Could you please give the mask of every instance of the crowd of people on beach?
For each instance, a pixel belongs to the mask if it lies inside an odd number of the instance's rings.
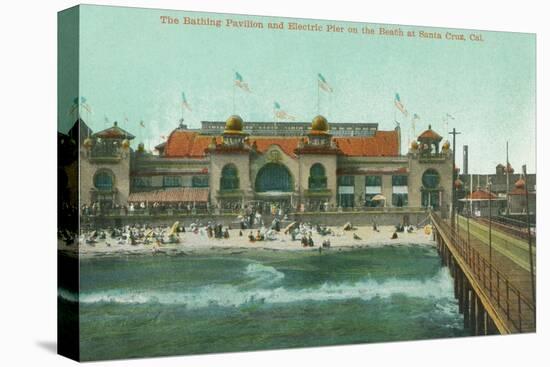
[[[211,239],[229,239],[231,235],[232,225],[237,232],[239,237],[246,237],[249,243],[289,239],[293,242],[298,242],[304,247],[315,247],[315,237],[320,237],[322,241],[318,250],[331,247],[331,237],[342,236],[345,231],[351,231],[353,240],[363,240],[356,232],[356,228],[349,222],[342,227],[342,231],[337,233],[335,229],[317,223],[299,222],[290,221],[288,216],[281,207],[271,211],[273,218],[270,224],[265,223],[262,210],[253,206],[244,206],[240,213],[232,223],[227,225],[213,221],[204,222],[198,221],[193,222],[186,226],[182,223],[176,222],[171,225],[135,224],[99,229],[92,228],[82,232],[78,238],[78,243],[93,246],[100,241],[108,247],[115,245],[152,245],[153,251],[160,251],[161,246],[167,244],[178,244],[182,241],[180,237],[186,232]],[[130,203],[127,210],[136,210],[148,208],[152,210],[166,210],[165,206],[158,203],[148,205],[144,203]],[[406,225],[398,222],[390,238],[391,240],[399,238],[398,233],[408,232],[412,233],[415,228],[411,225]],[[58,237],[68,245],[75,243],[76,235],[65,232],[60,232]],[[94,203],[90,206],[83,206],[82,210],[90,213],[99,210],[99,204]],[[376,222],[372,222],[372,232],[380,232]],[[182,205],[176,207],[182,209]]]

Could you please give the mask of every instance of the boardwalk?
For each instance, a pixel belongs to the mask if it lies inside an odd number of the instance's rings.
[[[522,248],[515,249],[502,242],[490,251],[483,235],[483,228],[478,228],[477,236],[473,235],[473,230],[468,237],[468,232],[464,227],[471,223],[463,223],[464,217],[459,222],[458,230],[453,229],[450,225],[433,212],[431,218],[434,225],[434,233],[443,262],[448,265],[455,280],[455,295],[459,301],[459,309],[464,315],[465,327],[469,328],[473,335],[480,335],[498,333],[505,334],[531,332],[535,331],[535,309],[529,268],[525,266],[525,258]]]

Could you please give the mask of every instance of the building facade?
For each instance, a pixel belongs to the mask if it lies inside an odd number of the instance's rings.
[[[311,123],[257,122],[247,124],[238,116],[230,116],[225,122],[203,121],[201,129],[189,129],[182,124],[172,131],[165,142],[156,147],[157,154],[147,153],[141,143],[135,150],[130,147],[133,135],[117,126],[89,135],[80,143],[81,171],[81,205],[97,205],[103,208],[160,203],[217,209],[239,209],[249,205],[274,205],[297,211],[361,210],[373,207],[398,208],[432,207],[446,213],[451,203],[453,178],[451,149],[448,142],[441,144],[442,137],[430,128],[422,133],[410,146],[407,155],[400,154],[400,128],[382,132],[375,123],[329,123],[324,116],[316,116]]]

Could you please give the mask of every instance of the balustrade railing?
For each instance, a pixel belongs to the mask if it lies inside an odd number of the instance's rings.
[[[453,246],[463,260],[468,266],[471,274],[475,277],[491,299],[496,305],[505,315],[508,321],[520,332],[527,331],[531,331],[535,329],[536,309],[535,305],[521,293],[519,289],[510,282],[509,278],[496,268],[494,264],[483,256],[465,239],[454,229],[447,223],[436,215],[432,213],[431,217],[438,230],[444,233],[446,237],[453,242],[447,246]]]

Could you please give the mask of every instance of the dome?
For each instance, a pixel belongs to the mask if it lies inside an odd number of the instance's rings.
[[[521,189],[523,189],[525,186],[525,182],[523,178],[521,178],[515,182],[515,187]]]
[[[444,150],[446,150],[450,149],[450,142],[447,140],[443,143],[442,148]]]
[[[86,148],[91,148],[93,144],[92,138],[91,140],[89,137],[87,138],[83,141],[83,146]]]
[[[412,141],[410,145],[410,148],[414,150],[418,149],[419,146],[417,141]]]
[[[226,133],[233,134],[241,134],[243,130],[243,121],[241,117],[237,115],[231,115],[226,121],[225,129],[224,134]]]
[[[324,116],[318,115],[312,120],[311,131],[313,132],[324,133],[328,133],[329,127],[328,121],[327,120]]]
[[[436,141],[438,142],[442,140],[442,137],[432,129],[431,125],[430,124],[428,130],[425,130],[418,138],[419,141],[424,142],[431,142]]]
[[[124,139],[121,143],[121,147],[124,149],[128,149],[130,145],[130,143],[128,139]]]

